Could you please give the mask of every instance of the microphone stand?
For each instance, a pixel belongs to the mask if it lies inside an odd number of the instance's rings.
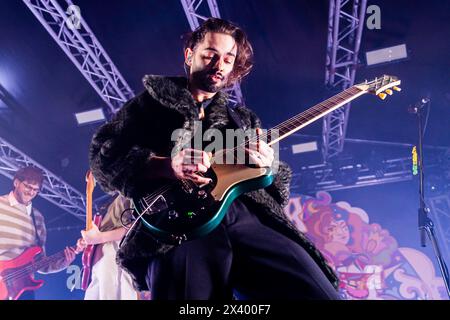
[[[418,220],[420,236],[420,242],[422,247],[426,247],[426,236],[427,234],[432,244],[445,285],[448,297],[450,298],[450,290],[448,269],[442,256],[440,248],[438,244],[434,228],[434,224],[428,215],[430,210],[425,203],[424,180],[423,151],[423,142],[422,113],[423,107],[430,103],[428,102],[419,106],[415,106],[414,111],[418,117],[419,138],[418,143],[418,154],[419,162],[418,160],[419,183],[419,200],[420,206],[418,210]]]

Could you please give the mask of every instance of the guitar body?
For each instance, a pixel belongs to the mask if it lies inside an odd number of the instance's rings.
[[[136,215],[141,217],[145,226],[160,239],[172,243],[196,238],[206,235],[217,227],[223,219],[231,203],[239,196],[244,193],[266,187],[272,183],[273,177],[270,168],[254,168],[243,165],[218,164],[214,163],[205,175],[213,180],[209,185],[199,186],[187,180],[174,182],[172,186],[166,190],[150,190],[145,196],[133,199]]]
[[[85,291],[88,287],[90,280],[92,265],[93,258],[95,253],[96,245],[88,245],[84,250],[82,257],[82,266],[83,264],[81,283],[81,289]],[[94,224],[98,227],[100,227],[102,219],[102,216],[97,214],[98,215],[95,215],[93,220]]]
[[[41,287],[45,281],[42,280],[35,280],[33,274],[33,270],[27,271],[25,267],[31,266],[35,261],[35,257],[42,252],[42,248],[38,247],[31,247],[26,250],[20,255],[14,259],[7,261],[0,261],[0,300],[17,300],[24,291],[29,290],[35,290]]]

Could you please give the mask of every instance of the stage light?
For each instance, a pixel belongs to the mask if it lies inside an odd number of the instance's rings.
[[[399,45],[382,49],[370,51],[366,52],[366,62],[368,66],[379,64],[392,62],[405,59],[408,57],[406,46],[406,44]]]
[[[78,125],[82,125],[94,123],[103,121],[106,119],[102,108],[97,108],[99,109],[95,109],[83,112],[75,113],[76,120],[78,124]]]
[[[308,152],[317,151],[318,149],[316,140],[312,142],[304,143],[292,145],[292,153],[295,154],[303,153]]]

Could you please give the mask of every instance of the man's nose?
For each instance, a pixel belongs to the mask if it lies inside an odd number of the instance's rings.
[[[222,58],[218,58],[216,61],[214,66],[218,69],[221,70],[223,70],[224,64],[224,59]]]

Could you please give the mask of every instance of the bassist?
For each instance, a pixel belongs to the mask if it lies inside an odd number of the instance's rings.
[[[32,205],[32,201],[37,195],[41,189],[44,177],[41,170],[36,167],[29,166],[20,169],[16,172],[13,181],[13,189],[10,193],[0,197],[0,261],[6,261],[15,259],[30,247],[37,246],[42,247],[44,257],[45,255],[46,230],[43,215]],[[76,248],[66,247],[63,254],[59,255],[60,259],[53,259],[48,263],[44,264],[38,273],[53,273],[61,271],[68,267],[75,258],[76,254],[84,250],[80,240]],[[18,298],[22,300],[34,299],[34,291],[26,291]]]

